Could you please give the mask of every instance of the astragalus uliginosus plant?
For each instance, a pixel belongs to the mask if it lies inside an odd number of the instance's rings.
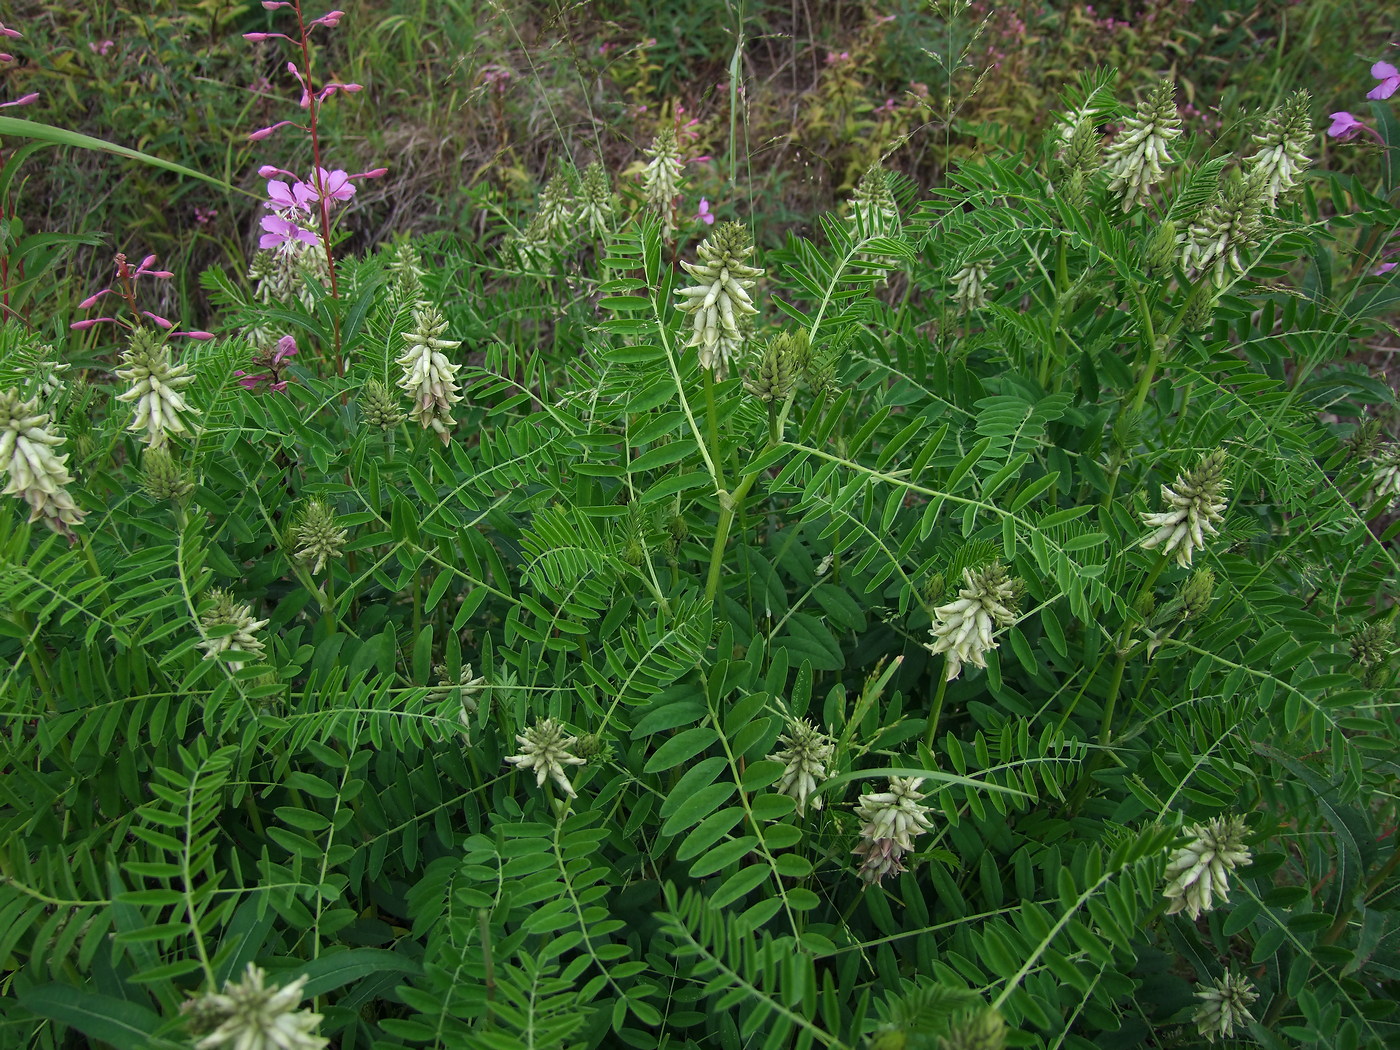
[[[77,545],[46,540],[19,509],[0,517],[0,643],[6,775],[0,803],[2,1030],[57,1047],[71,1030],[117,1046],[215,1045],[258,1023],[301,1045],[409,1047],[1106,1047],[1252,1039],[1265,1047],[1393,1045],[1395,982],[1386,949],[1396,904],[1394,549],[1374,453],[1347,439],[1360,412],[1394,413],[1394,394],[1345,360],[1376,328],[1372,283],[1344,284],[1329,263],[1344,247],[1316,204],[1304,100],[1264,116],[1246,157],[1218,156],[1174,133],[1171,84],[1130,105],[1101,76],[1073,91],[1038,157],[969,163],[921,198],[907,181],[871,175],[853,219],[821,218],[815,236],[765,244],[759,214],[670,253],[652,211],[587,226],[603,243],[589,271],[513,277],[512,249],[429,242],[336,261],[345,311],[336,329],[319,302],[278,307],[308,354],[285,357],[273,383],[238,383],[249,348],[232,340],[181,353],[185,429],[144,453],[119,387],[82,385],[40,406],[6,394],[39,459],[67,433],[74,467],[10,463],[10,483]],[[233,322],[255,329],[259,307],[211,276]],[[316,368],[339,331],[346,374]],[[1370,224],[1395,212],[1367,197]]]

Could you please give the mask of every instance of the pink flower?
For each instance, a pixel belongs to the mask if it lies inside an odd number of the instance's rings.
[[[1388,262],[1378,265],[1372,272],[1373,275],[1379,276],[1389,272],[1397,267],[1400,263],[1394,262]]]
[[[1400,87],[1400,70],[1390,63],[1378,61],[1371,68],[1371,75],[1381,82],[1369,92],[1366,97],[1373,100],[1382,100],[1390,98]]]
[[[826,65],[833,66],[850,60],[850,54],[847,50],[839,53],[829,51],[826,56],[825,61]]]
[[[202,225],[208,225],[218,214],[218,209],[205,209],[199,206],[195,206],[194,211],[194,217],[197,224]]]
[[[1327,135],[1341,139],[1348,139],[1364,128],[1364,124],[1347,111],[1339,111],[1329,114],[1333,122],[1327,130]]]
[[[335,27],[341,19],[345,16],[345,12],[340,10],[333,10],[324,15],[308,23],[308,29],[312,26],[321,25],[328,27]]]
[[[22,34],[16,30],[8,28],[2,23],[0,23],[0,36],[3,36],[11,38],[22,38]]]
[[[252,365],[269,369],[267,374],[253,374],[240,370],[233,373],[241,386],[248,390],[257,390],[262,383],[267,382],[269,391],[280,392],[286,389],[289,381],[282,374],[288,358],[295,356],[298,352],[294,337],[288,335],[280,339],[275,350],[260,352],[254,355]]]
[[[700,202],[697,214],[697,220],[701,221],[708,225],[712,225],[715,221],[715,217],[710,211],[709,203],[707,199],[702,198]]]
[[[315,191],[305,183],[300,181],[291,184],[278,180],[269,180],[267,184],[268,201],[266,207],[288,212],[309,210],[309,203],[316,198]]]
[[[268,137],[277,130],[283,127],[295,123],[290,120],[284,120],[269,126],[259,129],[248,135],[249,141],[259,141]]]
[[[314,232],[305,229],[279,214],[273,214],[262,217],[260,224],[265,233],[260,237],[259,244],[260,249],[273,249],[299,241],[314,246],[319,244],[319,238]]]
[[[356,188],[350,180],[350,176],[344,170],[338,169],[331,171],[317,167],[303,184],[311,195],[311,200],[319,199],[327,201],[347,201],[355,194]]]
[[[0,108],[4,108],[27,105],[32,103],[41,97],[38,92],[30,93],[8,102],[0,103]]]
[[[114,45],[114,40],[107,39],[100,42],[93,41],[88,44],[90,50],[94,53],[105,57]]]

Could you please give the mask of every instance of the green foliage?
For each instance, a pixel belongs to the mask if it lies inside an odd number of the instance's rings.
[[[299,269],[279,294],[245,291],[239,267],[203,276],[225,338],[179,345],[193,430],[150,459],[113,368],[124,341],[102,326],[67,371],[28,326],[0,325],[0,389],[35,399],[52,420],[6,434],[8,496],[36,488],[16,449],[59,448],[85,516],[71,544],[8,504],[0,526],[0,1046],[188,1046],[208,996],[255,964],[282,988],[302,976],[323,1035],[340,1047],[862,1047],[1194,1045],[1194,987],[1242,972],[1259,996],[1237,1035],[1268,1046],[1400,1046],[1395,957],[1395,523],[1369,499],[1397,396],[1354,355],[1388,329],[1393,282],[1367,272],[1400,211],[1356,176],[1325,174],[1268,213],[1233,269],[1190,271],[1163,226],[1190,237],[1236,160],[1229,141],[1176,155],[1147,206],[1124,209],[1096,167],[1069,194],[1054,129],[1022,156],[984,146],[927,192],[902,175],[885,179],[896,214],[823,215],[755,256],[757,316],[726,379],[700,368],[678,298],[695,246],[667,242],[662,217],[627,193],[614,222],[542,257],[478,236],[420,238],[357,254],[335,247],[336,283]],[[1216,817],[1244,816],[1251,859],[1223,871],[1202,914],[1168,913],[1163,873]],[[812,125],[847,140],[861,127],[857,70],[841,58]],[[685,42],[629,56],[628,85],[672,84]],[[1066,106],[1122,118],[1108,73],[1074,87]],[[427,307],[447,321],[429,366],[413,364]],[[326,556],[301,558],[297,529],[314,500]],[[1195,490],[1181,479],[1219,449],[1224,480]],[[286,335],[297,342],[274,382],[251,378]],[[385,17],[383,49],[404,47],[410,28]],[[1175,547],[1173,512],[1200,534]]]

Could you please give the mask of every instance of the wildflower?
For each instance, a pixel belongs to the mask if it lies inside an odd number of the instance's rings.
[[[1230,1038],[1235,1030],[1255,1020],[1248,1008],[1258,997],[1248,979],[1240,974],[1229,972],[1210,984],[1198,984],[1195,996],[1203,1001],[1192,1014],[1199,1033],[1213,1043],[1218,1038]]]
[[[72,527],[82,523],[85,512],[78,507],[66,488],[73,480],[66,470],[67,454],[56,454],[65,439],[49,430],[50,414],[39,411],[37,399],[21,400],[18,389],[12,389],[0,394],[0,472],[8,475],[8,482],[1,492],[25,500],[30,508],[29,522],[42,520],[46,527],[74,540]]]
[[[198,1038],[194,1050],[218,1050],[226,1047],[232,1050],[320,1050],[328,1045],[329,1040],[315,1033],[323,1016],[309,1011],[295,1009],[302,999],[308,976],[304,974],[284,987],[266,985],[266,972],[249,962],[242,983],[226,982],[223,993],[208,993],[183,1005],[182,1010]]]
[[[1250,863],[1251,852],[1244,842],[1246,828],[1243,817],[1223,816],[1204,824],[1190,826],[1185,830],[1192,840],[1174,852],[1166,868],[1167,885],[1163,894],[1170,902],[1166,914],[1174,914],[1184,910],[1193,921],[1203,912],[1211,910],[1216,895],[1223,901],[1228,899],[1228,875],[1238,865]]]
[[[887,792],[861,794],[854,812],[863,822],[859,834],[862,841],[854,853],[863,858],[859,876],[868,883],[879,884],[886,875],[902,873],[905,869],[901,861],[903,854],[913,849],[913,838],[932,829],[926,807],[920,804],[925,796],[916,791],[924,778],[908,778],[890,777]]]
[[[678,194],[683,167],[680,149],[674,129],[664,126],[656,134],[651,145],[643,151],[650,159],[643,170],[642,181],[647,203],[662,210],[665,237],[675,229],[672,223],[672,203]]]
[[[320,237],[315,233],[282,214],[272,214],[261,217],[260,226],[265,231],[259,240],[259,248],[266,250],[279,249],[284,253],[290,253],[298,242],[315,247],[320,244]]]
[[[980,570],[963,569],[963,586],[956,601],[933,609],[934,622],[930,630],[934,640],[928,647],[933,654],[946,654],[946,681],[959,677],[963,664],[986,668],[985,653],[999,647],[992,635],[995,627],[1008,626],[1016,621],[1014,603],[1019,589],[1016,581],[1008,578],[1004,565],[993,563]]]
[[[1369,508],[1388,510],[1400,505],[1400,443],[1387,443],[1378,451],[1369,457],[1368,462],[1373,471],[1369,483],[1365,505]]]
[[[996,1009],[987,1007],[960,1019],[951,1026],[948,1035],[939,1039],[938,1050],[1004,1050],[1006,1043],[1006,1028],[1004,1020]]]
[[[114,41],[110,39],[106,39],[101,41],[90,41],[88,44],[90,51],[102,57],[106,56],[114,45]]]
[[[585,169],[581,182],[581,193],[577,221],[588,229],[593,236],[600,237],[610,230],[614,217],[614,200],[610,181],[606,170],[601,163],[595,162]]]
[[[952,276],[956,286],[952,298],[958,306],[959,312],[964,314],[973,310],[985,308],[988,304],[985,282],[990,274],[991,265],[982,261],[974,261],[963,266]]]
[[[566,735],[565,729],[552,717],[537,722],[522,735],[515,736],[522,746],[522,754],[507,757],[505,761],[516,765],[522,769],[534,769],[537,779],[537,786],[542,786],[547,777],[551,778],[569,798],[577,796],[566,775],[564,766],[583,765],[586,760],[572,754],[570,750],[577,742],[577,737]]]
[[[1343,140],[1351,138],[1360,130],[1369,130],[1367,126],[1347,111],[1340,111],[1329,114],[1332,122],[1325,133],[1329,136]]]
[[[173,502],[183,500],[193,491],[194,483],[187,473],[178,465],[167,447],[149,446],[141,455],[142,487],[153,499]]]
[[[447,666],[439,664],[433,668],[438,677],[438,685],[428,691],[428,698],[440,704],[450,704],[455,696],[458,702],[456,715],[463,728],[461,733],[470,745],[470,716],[477,712],[479,705],[477,696],[485,690],[488,684],[485,677],[474,675],[471,663],[462,665],[455,681],[449,678]]]
[[[796,812],[803,816],[809,798],[813,809],[822,809],[823,798],[815,793],[821,781],[828,779],[831,774],[828,764],[834,755],[835,740],[807,720],[788,719],[787,734],[779,737],[779,742],[787,746],[766,757],[770,760],[784,763],[785,768],[778,782],[777,792],[796,798]]]
[[[300,561],[311,564],[311,574],[320,574],[328,559],[340,557],[348,538],[346,530],[336,525],[334,511],[321,499],[313,499],[304,506],[299,520],[293,529],[293,539],[296,546],[295,556]]]
[[[1207,567],[1195,569],[1181,589],[1179,597],[1179,614],[1182,620],[1198,619],[1208,611],[1213,599],[1216,580],[1214,573]]]
[[[442,351],[459,347],[461,342],[442,338],[448,324],[435,307],[414,309],[414,328],[404,335],[406,350],[397,360],[403,371],[398,385],[406,392],[414,403],[413,415],[420,425],[438,433],[445,445],[451,440],[446,427],[456,423],[450,414],[452,406],[462,400],[455,377],[461,366],[450,361]]]
[[[216,588],[208,595],[213,604],[199,616],[203,637],[198,646],[205,650],[205,659],[216,659],[220,653],[228,652],[245,654],[252,658],[260,657],[264,651],[264,643],[255,634],[270,621],[254,619],[251,604],[237,602],[230,592],[221,588]],[[240,661],[228,661],[227,666],[230,671],[238,671],[244,664]]]
[[[287,334],[278,341],[275,349],[268,351],[261,351],[253,356],[252,365],[270,370],[265,374],[251,374],[240,370],[233,373],[241,386],[248,390],[256,390],[262,384],[267,382],[270,392],[280,392],[286,390],[289,380],[283,377],[287,359],[297,355],[298,351],[294,337]]]
[[[1134,204],[1145,205],[1149,200],[1149,188],[1164,177],[1163,165],[1169,163],[1168,144],[1182,134],[1181,122],[1174,105],[1174,87],[1169,81],[1163,81],[1137,108],[1135,114],[1125,120],[1121,131],[1107,149],[1104,167],[1110,178],[1109,191],[1122,194],[1122,210],[1126,213]]]
[[[877,165],[871,165],[862,176],[852,196],[850,218],[852,228],[858,238],[892,236],[898,234],[901,228],[900,215],[889,184],[889,173]]]
[[[1400,71],[1392,64],[1382,61],[1378,61],[1371,68],[1371,75],[1381,82],[1365,96],[1372,100],[1384,100],[1390,98],[1400,87]]]
[[[784,332],[768,340],[763,350],[757,370],[754,374],[744,379],[745,389],[760,400],[766,402],[785,401],[794,389],[804,361],[808,353],[807,334],[804,328],[793,332]]]
[[[1299,176],[1310,162],[1306,154],[1307,146],[1313,136],[1313,125],[1308,111],[1309,97],[1306,91],[1298,90],[1286,102],[1268,115],[1261,131],[1251,137],[1259,148],[1247,161],[1248,170],[1267,197],[1270,209],[1275,207],[1279,197],[1298,185]]]
[[[1225,452],[1218,450],[1204,456],[1193,470],[1177,476],[1172,486],[1162,486],[1162,496],[1172,509],[1159,513],[1146,513],[1142,515],[1143,524],[1157,530],[1141,542],[1141,547],[1149,549],[1160,547],[1164,556],[1175,551],[1177,563],[1184,568],[1190,567],[1194,551],[1204,547],[1205,536],[1218,534],[1215,523],[1222,521],[1226,504],[1224,494],[1229,482],[1223,476]]]
[[[135,404],[135,415],[127,429],[134,432],[145,432],[144,440],[150,447],[157,448],[165,444],[170,434],[184,434],[189,432],[185,416],[198,413],[188,405],[180,391],[196,380],[186,365],[172,365],[169,346],[146,328],[132,330],[129,347],[123,352],[121,360],[124,367],[116,370],[116,375],[132,384],[127,391],[117,396],[118,401]]]
[[[693,335],[687,346],[697,347],[702,368],[713,369],[720,380],[724,378],[730,361],[736,357],[743,340],[738,321],[741,317],[758,314],[748,292],[764,271],[744,262],[754,251],[747,229],[739,223],[724,223],[697,248],[699,263],[681,262],[682,268],[700,283],[677,292],[682,299],[677,308],[693,315]]]
[[[712,225],[715,221],[715,216],[711,213],[709,203],[706,198],[702,198],[699,204],[696,216],[697,221],[705,223],[707,225]]]
[[[388,431],[399,425],[406,418],[397,399],[382,382],[371,380],[365,386],[358,403],[363,417],[368,424],[384,431]]]

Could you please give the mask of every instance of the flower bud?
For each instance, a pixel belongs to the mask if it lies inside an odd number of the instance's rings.
[[[187,472],[177,463],[167,447],[148,447],[141,455],[142,487],[152,498],[160,501],[181,502],[194,490],[194,482]]]
[[[346,530],[336,525],[334,512],[321,499],[312,499],[305,504],[292,531],[292,538],[296,548],[295,557],[301,562],[310,564],[312,574],[319,574],[328,559],[340,557],[348,538]]]

